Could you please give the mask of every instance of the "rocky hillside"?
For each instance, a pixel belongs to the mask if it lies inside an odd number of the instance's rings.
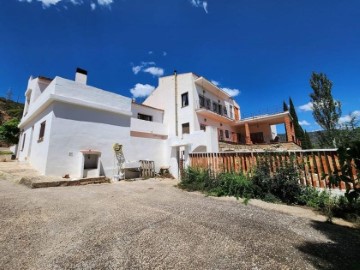
[[[15,118],[21,119],[23,111],[24,105],[24,104],[12,101],[13,100],[8,100],[2,97],[0,97],[0,124],[2,124],[7,121],[12,119]]]

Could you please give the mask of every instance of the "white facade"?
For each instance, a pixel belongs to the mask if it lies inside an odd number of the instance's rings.
[[[151,160],[155,162],[157,172],[162,167],[169,167],[171,173],[178,179],[180,163],[187,164],[189,152],[219,152],[219,140],[234,142],[240,141],[243,128],[239,105],[226,93],[206,79],[190,73],[168,76],[159,79],[159,85],[142,104],[137,104],[129,98],[86,85],[87,76],[85,71],[79,70],[74,81],[56,77],[52,80],[42,77],[29,80],[26,96],[24,115],[20,124],[21,133],[17,156],[19,160],[27,161],[42,174],[59,176],[68,175],[72,178],[78,178],[102,175],[112,178],[116,163],[113,147],[115,143],[122,144],[125,160],[129,163],[141,160]],[[253,128],[254,132],[262,132],[267,139],[273,139],[275,130],[257,129]]]
[[[22,120],[19,126],[21,131],[17,156],[20,161],[27,161],[41,173],[46,175],[63,176],[68,174],[72,178],[79,178],[90,176],[105,175],[112,178],[116,162],[113,149],[115,142],[123,145],[124,156],[127,162],[142,160],[154,160],[158,170],[162,166],[166,166],[164,151],[166,147],[167,129],[161,119],[163,112],[149,108],[147,112],[140,107],[138,111],[153,113],[155,121],[153,126],[149,125],[150,122],[133,118],[133,106],[132,99],[85,85],[86,80],[85,76],[76,76],[82,80],[78,82],[57,77],[52,80],[40,77],[29,81],[28,88],[26,92],[27,100]],[[92,175],[87,171],[86,166],[94,168]],[[134,136],[130,135],[135,132]]]

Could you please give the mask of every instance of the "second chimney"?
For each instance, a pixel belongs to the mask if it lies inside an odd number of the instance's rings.
[[[86,85],[87,81],[87,71],[83,69],[79,68],[77,68],[76,71],[75,78],[75,82],[76,82]]]

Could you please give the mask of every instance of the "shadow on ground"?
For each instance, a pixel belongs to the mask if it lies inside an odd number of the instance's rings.
[[[360,230],[352,228],[344,227],[326,222],[312,221],[311,226],[320,232],[330,240],[327,242],[307,242],[297,247],[300,251],[304,253],[309,261],[318,269],[339,269],[356,270],[360,269]]]

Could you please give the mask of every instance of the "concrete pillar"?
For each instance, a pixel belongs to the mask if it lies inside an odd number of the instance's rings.
[[[246,144],[252,144],[251,138],[250,135],[250,131],[248,123],[245,123],[245,140]]]
[[[291,120],[289,116],[285,116],[284,121],[286,133],[287,142],[293,142],[295,138],[294,126],[293,125],[291,122]]]

